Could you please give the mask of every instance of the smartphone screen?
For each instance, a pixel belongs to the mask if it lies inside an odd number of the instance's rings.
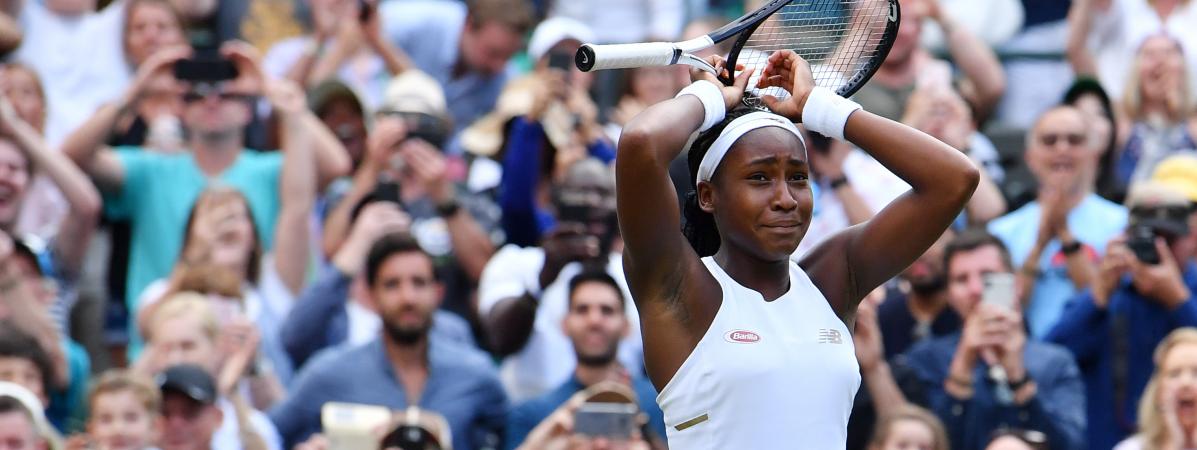
[[[595,402],[583,404],[575,414],[574,429],[575,434],[593,437],[603,437],[615,440],[626,440],[631,438],[632,433],[636,426],[636,416],[638,409],[634,404],[626,403],[612,403]]]
[[[1017,303],[1015,288],[1015,275],[1011,273],[988,273],[983,276],[983,285],[982,302],[997,305],[1011,309],[1016,309]]]

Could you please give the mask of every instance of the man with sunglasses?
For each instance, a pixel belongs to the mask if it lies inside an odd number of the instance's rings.
[[[1009,248],[1015,267],[1019,267],[1019,284],[1025,287],[1022,291],[1026,318],[1032,338],[1042,339],[1059,319],[1065,303],[1094,279],[1096,261],[1103,254],[1107,242],[1126,228],[1127,210],[1094,194],[1094,177],[1099,154],[1086,143],[1089,132],[1085,117],[1079,110],[1069,106],[1058,106],[1043,114],[1028,134],[1025,161],[1038,186],[1036,200],[991,222],[987,228]]]
[[[104,194],[105,217],[130,220],[133,229],[125,296],[132,302],[150,282],[168,275],[176,262],[192,205],[201,191],[212,182],[232,186],[246,196],[264,251],[272,249],[275,224],[282,212],[280,196],[283,166],[307,169],[313,163],[312,176],[306,178],[323,186],[349,171],[350,162],[343,146],[306,106],[302,92],[290,82],[266,79],[260,67],[255,50],[244,42],[234,41],[223,44],[219,56],[234,63],[238,77],[223,81],[179,81],[185,103],[182,114],[188,152],[165,154],[141,147],[108,148],[102,145],[118,120],[144,96],[154,78],[169,73],[175,64],[194,55],[188,46],[162,49],[141,65],[135,79],[121,99],[98,110],[94,116],[67,139],[62,150],[94,180]],[[245,131],[251,120],[256,97],[263,95],[279,119],[283,151],[258,152],[245,149]],[[289,151],[291,147],[311,144],[313,152]],[[304,161],[312,152],[314,161]]]
[[[1126,236],[1120,236],[1111,241],[1091,289],[1072,299],[1068,304],[1059,322],[1045,339],[1066,347],[1074,354],[1086,385],[1089,449],[1109,449],[1136,430],[1136,408],[1154,369],[1151,351],[1167,334],[1178,327],[1197,327],[1197,301],[1192,300],[1197,288],[1197,232],[1197,216],[1192,205],[1197,201],[1197,157],[1178,156],[1161,161],[1152,180],[1133,186],[1128,201],[1130,209],[1130,227]]]

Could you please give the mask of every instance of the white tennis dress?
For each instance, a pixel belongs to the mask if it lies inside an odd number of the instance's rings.
[[[720,308],[706,333],[658,397],[658,403],[663,411],[670,449],[679,450],[708,449],[786,449],[843,450],[846,444],[846,428],[854,396],[861,382],[852,339],[846,327],[805,273],[796,263],[790,262],[790,290],[772,302],[765,302],[759,293],[736,283],[711,257],[701,259],[722,287],[723,299]]]

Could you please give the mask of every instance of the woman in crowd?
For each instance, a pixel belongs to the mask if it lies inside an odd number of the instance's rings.
[[[1156,348],[1154,356],[1156,369],[1141,398],[1138,416],[1139,432],[1116,446],[1114,450],[1177,450],[1197,447],[1197,329],[1181,328],[1170,333]]]
[[[942,423],[931,412],[916,406],[908,405],[902,407],[895,412],[882,419],[879,423],[869,446],[869,450],[948,450],[949,446],[947,435]]]
[[[1119,135],[1127,135],[1126,144],[1118,159],[1115,174],[1122,187],[1149,178],[1157,163],[1176,151],[1197,149],[1197,117],[1193,117],[1194,107],[1191,86],[1180,43],[1168,35],[1156,34],[1144,40],[1138,51],[1127,82],[1127,88],[1122,100],[1129,130]]]
[[[276,242],[290,244],[277,246],[273,255],[262,255],[261,240],[255,233],[254,219],[245,196],[233,188],[215,186],[201,193],[194,206],[187,227],[180,259],[170,279],[161,279],[148,286],[138,299],[140,323],[144,325],[156,304],[165,294],[187,287],[181,285],[198,276],[211,281],[220,280],[222,274],[234,279],[228,288],[213,288],[209,290],[223,299],[216,300],[234,313],[243,314],[256,325],[262,336],[263,350],[274,372],[284,384],[292,374],[291,364],[278,338],[278,330],[289,312],[295,297],[302,288],[309,254],[308,223],[315,188],[282,189],[282,206],[275,230]]]
[[[1097,193],[1108,200],[1121,204],[1126,194],[1126,186],[1121,186],[1113,175],[1119,155],[1118,149],[1125,143],[1118,134],[1119,130],[1118,120],[1110,98],[1097,80],[1085,76],[1074,81],[1065,94],[1062,103],[1073,106],[1085,114],[1089,121],[1090,134],[1089,143],[1092,148],[1099,153],[1095,184]]]

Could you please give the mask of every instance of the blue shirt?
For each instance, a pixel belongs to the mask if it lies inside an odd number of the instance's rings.
[[[1169,310],[1136,292],[1127,276],[1111,295],[1106,309],[1099,309],[1094,303],[1092,293],[1087,291],[1070,301],[1060,321],[1047,337],[1048,341],[1064,346],[1073,352],[1084,379],[1087,393],[1090,450],[1108,449],[1135,432],[1139,400],[1154,370],[1153,349],[1172,331],[1181,327],[1197,327],[1197,303],[1193,297],[1177,308]],[[1197,264],[1189,263],[1183,275],[1185,284],[1193,294],[1197,294]]]
[[[270,410],[270,416],[284,440],[285,448],[290,448],[321,430],[321,408],[327,402],[343,402],[384,406],[396,410],[406,409],[411,403],[386,354],[381,337],[365,345],[326,353],[311,361],[294,380],[287,397]],[[428,350],[428,374],[425,386],[416,406],[442,414],[450,426],[454,448],[475,449],[488,442],[490,435],[501,436],[508,408],[508,402],[493,364],[487,356],[479,351],[437,339],[430,339]]]
[[[183,243],[186,225],[194,204],[200,193],[214,182],[234,187],[247,198],[257,235],[265,251],[271,247],[274,227],[280,207],[278,187],[282,160],[281,152],[261,152],[243,150],[232,165],[212,180],[200,170],[191,153],[164,154],[135,147],[116,148],[116,155],[124,171],[124,182],[119,191],[104,193],[105,216],[111,219],[130,220],[132,228],[126,293],[131,312],[138,308],[131,304],[151,282],[168,276],[175,265]]]
[[[1024,362],[1028,377],[1037,385],[1037,394],[1021,406],[1000,404],[995,397],[994,385],[987,376],[988,366],[979,361],[973,373],[974,394],[970,399],[963,401],[955,399],[944,390],[950,364],[960,340],[960,333],[917,343],[907,355],[907,362],[925,388],[929,406],[943,422],[951,442],[950,448],[961,450],[979,450],[985,448],[993,431],[1002,428],[1015,428],[1041,431],[1047,435],[1050,448],[1054,450],[1085,450],[1085,403],[1084,388],[1076,365],[1067,350],[1057,345],[1028,340],[1024,350]]]
[[[513,450],[523,443],[529,433],[575,394],[587,388],[574,375],[569,380],[553,390],[513,408],[507,421],[505,450]],[[657,393],[647,378],[637,377],[632,380],[632,387],[636,394],[641,411],[648,416],[649,424],[660,439],[664,442],[666,435],[663,414],[656,402]]]
[[[1066,302],[1077,294],[1077,290],[1068,276],[1065,257],[1060,251],[1060,243],[1054,238],[1044,249],[1038,266],[1041,272],[1036,280],[1025,315],[1032,337],[1041,340],[1058,321]],[[1125,229],[1127,224],[1127,209],[1093,194],[1089,194],[1067,214],[1067,225],[1077,241],[1088,248],[1081,249],[1095,259],[1103,254],[1107,242]],[[989,231],[1003,241],[1009,251],[1015,268],[1022,266],[1036,242],[1041,213],[1041,208],[1036,200],[1019,209],[994,220],[988,226]]]
[[[442,0],[410,0],[399,2],[382,2],[377,13],[382,14],[383,34],[406,53],[418,69],[427,73],[439,82],[444,91],[448,107],[454,120],[456,134],[483,115],[493,110],[497,99],[507,80],[507,73],[487,74],[467,70],[455,76],[454,72],[459,60],[459,43],[466,19],[467,9],[463,2]]]

